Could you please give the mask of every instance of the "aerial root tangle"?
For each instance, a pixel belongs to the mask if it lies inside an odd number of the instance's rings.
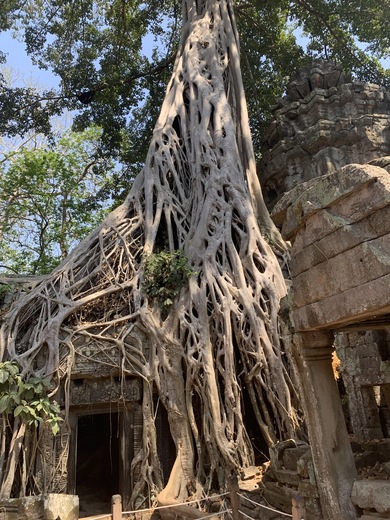
[[[143,446],[133,462],[138,478],[133,491],[134,505],[141,495],[167,503],[181,502],[191,497],[200,497],[224,486],[226,475],[254,462],[253,450],[245,425],[244,402],[250,403],[265,441],[269,444],[295,435],[298,422],[291,382],[288,376],[279,337],[278,320],[279,300],[287,292],[276,256],[259,230],[264,228],[272,242],[283,249],[283,243],[264,208],[257,180],[239,64],[237,33],[230,0],[187,1],[183,1],[184,15],[183,35],[174,70],[153,136],[143,171],[136,180],[124,204],[111,213],[98,229],[80,244],[47,280],[15,304],[2,330],[1,341],[2,357],[18,360],[24,371],[49,376],[60,385],[69,378],[73,361],[81,346],[88,342],[97,350],[115,346],[119,353],[121,373],[140,378],[143,386]],[[183,250],[194,273],[165,313],[145,294],[142,283],[146,255],[164,250]],[[164,488],[157,451],[157,434],[154,423],[153,395],[157,395],[167,412],[171,434],[176,447],[176,458],[168,482]],[[248,394],[244,401],[243,386]]]

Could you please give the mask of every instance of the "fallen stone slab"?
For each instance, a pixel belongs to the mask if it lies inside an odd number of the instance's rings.
[[[380,513],[390,513],[390,480],[359,480],[354,482],[351,498],[353,503],[362,509],[373,509]]]

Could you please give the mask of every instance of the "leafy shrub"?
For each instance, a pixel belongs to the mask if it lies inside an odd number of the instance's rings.
[[[192,275],[196,273],[189,268],[187,258],[181,250],[176,250],[172,251],[163,251],[159,253],[152,254],[146,258],[144,273],[144,282],[143,287],[148,296],[156,300],[164,310],[172,304],[175,297],[179,294],[187,279]]]
[[[20,369],[16,362],[9,361],[0,363],[0,414],[8,416],[20,417],[21,421],[29,425],[33,425],[37,427],[43,422],[51,427],[52,432],[55,436],[59,430],[59,422],[62,421],[59,405],[54,401],[51,402],[47,394],[50,387],[50,382],[46,379],[34,377],[30,377],[25,380],[20,373]]]

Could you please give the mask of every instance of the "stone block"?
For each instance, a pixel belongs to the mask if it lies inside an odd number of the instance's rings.
[[[292,486],[299,487],[298,486],[300,482],[300,478],[296,471],[286,470],[274,470],[274,473],[277,480],[282,484],[287,484]]]
[[[26,497],[21,499],[21,504],[22,518],[25,518],[27,520],[39,520],[43,519],[46,520],[45,515],[44,506],[43,504],[44,500],[42,496],[32,496],[30,497]]]
[[[390,301],[384,295],[388,295],[388,289],[390,285],[390,274],[352,288],[348,290],[332,296],[320,302],[315,302],[299,309],[293,310],[292,317],[296,331],[308,330],[317,328],[323,326],[327,326],[328,328],[347,325],[350,321],[364,320],[382,314],[386,314],[390,312]]]
[[[323,516],[321,507],[320,502],[318,498],[305,498],[304,501],[306,516],[306,520],[323,520]]]
[[[304,233],[298,234],[294,246],[294,254],[290,266],[291,274],[295,276],[346,251],[355,247],[359,244],[374,239],[378,234],[382,235],[390,233],[390,205],[370,215],[358,222],[352,223],[336,214],[326,209],[315,214],[312,218],[308,220]]]
[[[310,447],[307,445],[301,445],[303,446],[298,446],[294,448],[288,448],[284,451],[283,458],[283,464],[285,469],[290,470],[297,471],[297,467],[298,461],[301,457],[309,452],[310,454]]]
[[[105,403],[116,402],[120,400],[129,401],[137,401],[141,399],[140,381],[136,378],[126,379],[123,381],[117,381],[112,378],[101,378],[99,374],[99,379],[80,379],[72,380],[70,388],[72,405],[77,406],[87,406],[93,403]]]
[[[307,498],[318,498],[318,491],[317,486],[311,483],[310,480],[301,480],[298,487],[298,492],[302,497]]]
[[[379,440],[371,441],[367,442],[363,442],[361,445],[363,452],[374,452],[379,462],[386,462],[390,461],[390,439],[381,439]]]
[[[239,481],[239,487],[241,491],[252,492],[257,490],[260,488],[259,483],[259,481],[255,479],[251,479],[247,480]]]
[[[22,514],[21,499],[0,499],[0,512],[2,513],[4,520],[21,520]]]
[[[378,458],[377,454],[373,451],[366,451],[366,452],[355,455],[355,464],[357,469],[361,469],[367,467],[371,467],[375,465],[378,460]]]
[[[4,516],[4,520],[77,520],[79,517],[79,501],[78,496],[61,494],[48,494],[46,495],[40,495],[21,498],[9,499],[0,501],[0,511]]]
[[[375,166],[350,164],[334,172],[301,184],[289,193],[285,194],[273,210],[273,215],[278,220],[284,220],[282,231],[284,236],[289,239],[295,236],[300,228],[305,225],[307,219],[320,210],[339,204],[336,208],[351,221],[358,221],[366,215],[390,203],[390,180],[387,172],[383,169]],[[365,190],[364,204],[360,203],[359,198]],[[369,189],[369,184],[376,184],[375,190]],[[359,220],[358,214],[362,214]]]
[[[294,306],[298,308],[339,294],[355,287],[383,277],[390,273],[390,258],[388,254],[390,247],[390,233],[375,239],[361,243],[354,247],[309,269],[303,273],[293,277],[294,295]]]
[[[367,509],[371,510],[373,509],[379,513],[390,513],[390,481],[386,480],[359,480],[354,482],[351,498],[353,503],[362,509]]]
[[[245,468],[244,467],[241,471],[241,475],[240,473],[241,480],[246,480],[254,478],[258,475],[260,475],[260,471],[259,467],[255,466],[250,466]]]
[[[248,509],[252,511],[257,507],[256,504],[259,504],[263,502],[263,490],[259,491],[261,492],[243,492],[242,495],[248,499],[246,499],[241,497],[241,505]]]
[[[77,520],[79,513],[79,496],[62,494],[49,494],[44,496],[43,501],[43,505],[45,520]]]
[[[286,449],[291,448],[296,448],[296,442],[292,439],[288,439],[288,440],[280,442],[270,447],[269,450],[271,465],[273,469],[283,469],[283,456]]]
[[[271,507],[285,512],[291,514],[292,504],[292,496],[289,496],[283,493],[283,490],[280,488],[271,489],[267,486],[264,490],[263,495]]]
[[[297,467],[297,471],[300,476],[301,477],[309,480],[312,484],[316,484],[316,480],[313,461],[311,451],[310,451],[305,454],[298,460]]]
[[[389,439],[384,439],[379,442],[377,448],[378,457],[381,462],[389,462],[390,460],[390,439],[388,438]]]

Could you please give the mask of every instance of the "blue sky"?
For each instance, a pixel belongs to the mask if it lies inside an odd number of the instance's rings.
[[[17,84],[23,85],[23,81],[30,82],[38,82],[43,88],[57,88],[59,84],[58,80],[50,71],[41,69],[34,65],[26,53],[24,44],[19,42],[13,38],[10,31],[5,32],[0,32],[0,50],[7,55],[7,60],[6,67],[12,68],[17,78]]]
[[[6,32],[0,32],[0,50],[7,55],[7,61],[6,66],[13,69],[17,77],[17,85],[23,86],[23,81],[36,83],[37,82],[44,88],[58,88],[59,84],[59,79],[53,73],[48,70],[41,69],[33,64],[31,58],[27,55],[24,44],[14,39],[10,30]],[[151,56],[152,49],[155,44],[152,37],[146,36],[144,40],[143,50],[147,56]]]

